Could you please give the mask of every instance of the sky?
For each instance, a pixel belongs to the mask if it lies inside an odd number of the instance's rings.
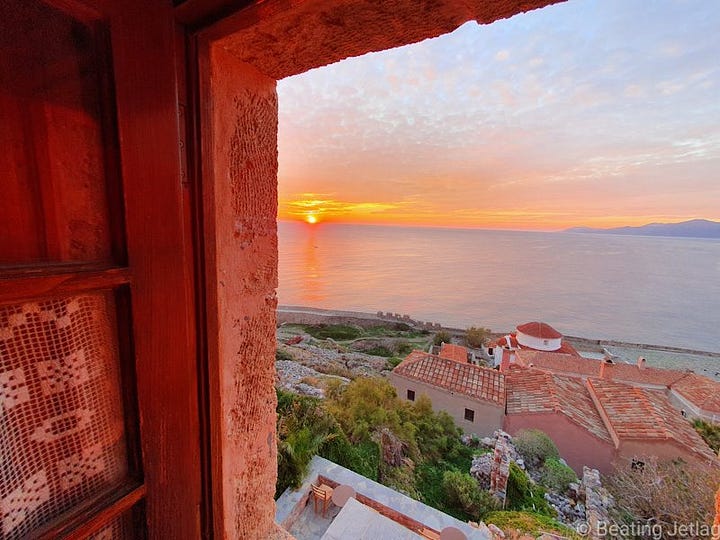
[[[347,60],[279,81],[279,218],[309,221],[532,230],[559,230],[572,226],[609,227],[702,218],[720,220],[720,10],[715,0],[573,0],[485,25],[468,22],[453,33],[423,42]]]

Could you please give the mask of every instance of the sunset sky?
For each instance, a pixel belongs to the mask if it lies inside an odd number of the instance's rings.
[[[699,218],[720,220],[720,8],[715,0],[574,0],[483,26],[470,22],[451,34],[417,44],[351,59],[280,81],[279,184],[280,218],[339,222],[552,230],[578,225],[605,227]]]

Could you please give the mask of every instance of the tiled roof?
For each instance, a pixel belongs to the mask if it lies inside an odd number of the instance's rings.
[[[536,322],[530,322],[517,326],[517,331],[527,335],[541,339],[555,339],[562,338],[562,334],[546,323],[534,321]]]
[[[609,427],[620,440],[672,440],[704,458],[714,459],[715,455],[690,424],[671,404],[663,392],[645,389],[607,380],[589,379],[587,383],[589,390],[597,399],[598,406],[605,414]]]
[[[490,347],[500,346],[501,347],[508,347],[508,340],[510,344],[509,346],[514,349],[534,351],[537,350],[529,347],[520,345],[517,340],[515,332],[496,339],[489,344]],[[568,354],[580,357],[580,355],[577,350],[567,342],[563,340],[559,349],[551,352],[557,353]]]
[[[414,351],[393,370],[395,374],[475,398],[492,402],[501,406],[505,404],[505,388],[504,375],[495,370],[469,364],[446,359],[420,351]]]
[[[518,361],[521,365],[545,370],[555,373],[569,374],[584,377],[601,377],[602,361],[598,360],[572,356],[555,352],[548,352],[523,349],[516,353]],[[606,373],[605,378],[617,381],[643,385],[643,384],[667,387],[687,376],[687,371],[664,369],[649,367],[639,368],[636,364],[620,363],[611,363],[604,366]]]
[[[556,373],[566,374],[585,377],[594,376],[598,376],[600,367],[600,361],[556,352],[547,352],[524,349],[517,352],[516,357],[519,364],[526,367],[531,367]]]
[[[556,375],[540,370],[523,368],[518,366],[512,366],[506,378],[507,396],[507,414],[540,413],[559,413],[563,414],[595,436],[607,442],[612,442],[610,435],[602,419],[595,406],[583,381],[577,378]]]
[[[682,396],[704,411],[712,413],[720,413],[720,383],[703,376],[693,373],[689,373],[671,385],[671,389],[677,392]]]
[[[689,373],[686,371],[656,368],[646,366],[641,370],[636,364],[620,363],[615,363],[610,365],[611,377],[614,380],[642,384],[648,384],[667,387],[685,377]]]
[[[468,349],[462,346],[448,343],[442,343],[440,350],[438,355],[441,357],[463,363],[467,363]]]

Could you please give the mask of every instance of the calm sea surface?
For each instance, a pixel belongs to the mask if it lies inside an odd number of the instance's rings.
[[[519,323],[534,320],[546,321],[567,335],[689,348],[720,353],[720,241],[712,240],[613,236],[609,235],[414,228],[323,224],[313,226],[300,223],[279,222],[280,275],[278,295],[280,304],[363,311],[390,311],[462,328],[478,324],[498,331],[510,330]]]

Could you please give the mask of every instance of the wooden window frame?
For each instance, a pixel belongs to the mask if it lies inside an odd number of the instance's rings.
[[[176,68],[185,62],[184,46],[178,46],[178,28],[173,27],[174,13],[171,3],[136,0],[42,0],[105,32],[102,37],[108,56],[101,85],[113,107],[101,108],[102,131],[110,225],[111,263],[42,263],[35,266],[13,266],[0,271],[0,304],[9,304],[99,290],[114,290],[118,313],[125,311],[128,317],[118,317],[118,332],[128,444],[137,451],[128,453],[130,479],[112,492],[85,502],[38,532],[41,538],[87,538],[124,513],[140,509],[150,538],[197,538],[201,536],[201,473],[197,363],[193,226],[190,180],[182,178],[178,95],[183,83]]]

